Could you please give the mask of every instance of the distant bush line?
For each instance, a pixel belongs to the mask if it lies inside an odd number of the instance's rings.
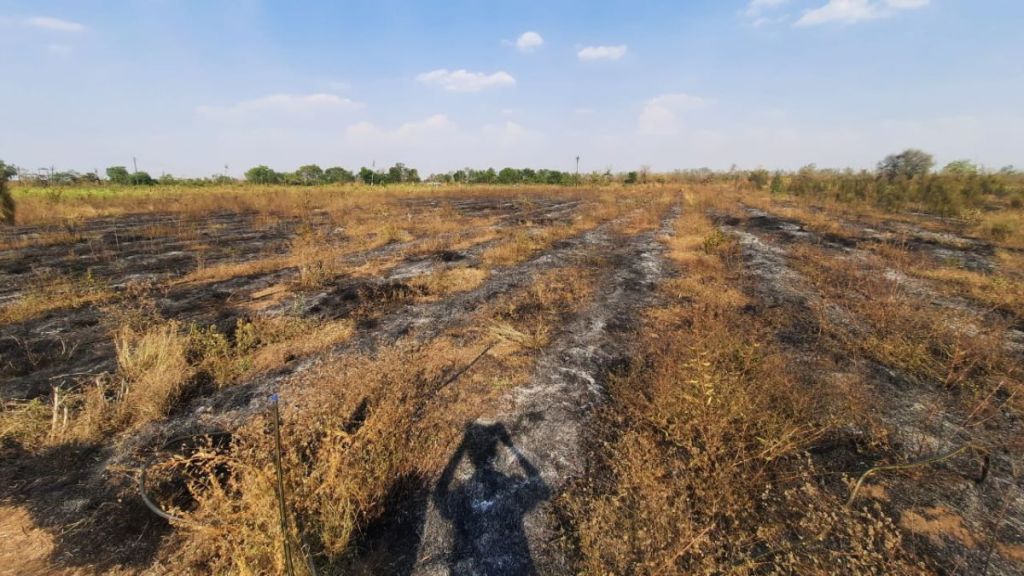
[[[842,202],[868,203],[886,210],[914,209],[944,216],[958,216],[966,210],[983,208],[994,200],[1019,209],[1024,203],[1024,173],[1010,167],[997,171],[986,171],[967,160],[955,161],[936,172],[932,155],[912,149],[885,157],[873,171],[820,169],[811,164],[796,171],[740,170],[716,171],[707,168],[656,173],[645,167],[635,171],[613,173],[610,169],[580,174],[565,171],[527,168],[477,169],[468,168],[421,177],[417,169],[398,163],[385,170],[363,167],[354,172],[337,166],[324,169],[315,164],[304,165],[291,172],[280,172],[262,164],[246,171],[242,181],[222,174],[204,178],[178,178],[168,174],[155,178],[143,171],[130,172],[123,166],[113,166],[105,170],[105,179],[95,172],[83,174],[72,171],[31,174],[0,163],[8,177],[16,176],[20,183],[31,186],[61,186],[110,184],[122,186],[140,186],[165,185],[196,186],[244,183],[258,185],[319,186],[357,183],[374,186],[399,184],[520,185],[609,185],[727,183],[798,196],[810,196]]]

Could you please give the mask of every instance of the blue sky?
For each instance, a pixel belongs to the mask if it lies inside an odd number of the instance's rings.
[[[940,162],[966,157],[991,167],[1024,163],[1024,3],[1019,0],[735,0],[502,2],[497,0],[399,1],[0,0],[0,159],[32,169],[47,166],[85,171],[138,160],[140,169],[201,177],[228,169],[235,176],[260,162],[284,171],[309,162],[350,167],[403,161],[426,173],[468,166],[530,166],[569,169],[578,153],[584,170],[630,170],[645,164],[659,170],[703,167],[795,168],[808,163],[831,167],[870,167],[885,154],[912,146],[933,152]]]

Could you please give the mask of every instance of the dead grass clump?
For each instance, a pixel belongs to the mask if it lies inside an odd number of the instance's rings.
[[[93,384],[74,396],[64,399],[67,404],[76,407],[74,422],[71,428],[73,437],[81,439],[100,439],[125,429],[137,427],[167,416],[188,394],[194,371],[188,360],[188,339],[176,322],[170,322],[142,331],[125,325],[114,335],[118,365],[117,373],[111,378],[99,377]]]
[[[554,236],[548,234],[544,228],[516,228],[509,237],[485,251],[481,258],[484,264],[490,266],[509,266],[526,260],[534,254],[547,247]]]
[[[115,340],[119,377],[122,383],[120,394],[120,417],[135,425],[146,423],[166,416],[178,403],[185,393],[193,371],[187,359],[188,342],[177,323],[172,322],[144,332],[138,332],[132,329],[125,329],[116,335]]]
[[[470,267],[454,267],[438,270],[426,275],[413,278],[409,281],[409,285],[426,291],[430,298],[435,298],[472,290],[480,286],[489,277],[489,271],[483,269]]]
[[[32,450],[46,445],[51,432],[51,407],[39,398],[28,401],[6,401],[0,402],[0,454],[9,447],[17,446],[27,450]]]
[[[497,304],[490,322],[489,332],[495,337],[516,347],[538,350],[546,346],[560,324],[565,322],[571,314],[592,297],[594,287],[592,270],[578,267],[568,267],[543,274],[524,290]]]

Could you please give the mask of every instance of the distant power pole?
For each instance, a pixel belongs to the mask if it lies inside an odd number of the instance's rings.
[[[133,169],[134,173],[138,173],[137,165],[137,161],[135,156],[133,156],[132,159],[133,165]]]
[[[576,166],[575,183],[578,187],[579,183],[579,169],[580,157],[578,154],[576,157]]]

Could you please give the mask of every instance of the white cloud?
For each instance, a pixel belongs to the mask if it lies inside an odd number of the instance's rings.
[[[676,93],[657,96],[647,101],[638,118],[637,131],[643,135],[657,135],[664,136],[677,134],[679,130],[679,115],[686,112],[703,108],[710,103],[701,97],[683,93]]]
[[[316,93],[305,95],[281,94],[270,95],[254,99],[242,101],[228,106],[215,106],[203,105],[198,107],[198,112],[207,116],[228,117],[240,116],[252,113],[271,112],[297,113],[314,111],[335,110],[351,110],[361,108],[362,104],[333,94],[325,93]]]
[[[397,145],[411,145],[424,142],[424,138],[453,129],[454,125],[445,114],[436,114],[422,120],[403,124],[396,129],[390,130],[379,127],[369,122],[361,122],[348,127],[346,131],[346,136],[351,143],[364,145],[371,144],[392,146]]]
[[[77,22],[51,17],[38,16],[27,18],[23,21],[24,26],[52,31],[69,32],[80,32],[85,30],[85,26]]]
[[[930,5],[930,0],[829,0],[825,5],[805,12],[794,25],[804,27],[832,23],[851,24],[894,16],[899,11],[919,9]]]
[[[622,59],[626,54],[629,48],[625,45],[618,45],[614,46],[588,46],[579,50],[577,54],[578,58],[583,61],[610,60],[614,61]]]
[[[478,72],[470,72],[463,69],[452,71],[445,69],[439,69],[418,75],[417,79],[420,83],[440,86],[446,90],[453,92],[478,92],[485,89],[515,86],[516,79],[506,72],[500,71],[490,74]]]
[[[499,124],[488,124],[482,127],[482,134],[486,142],[499,144],[506,147],[511,146],[516,146],[525,144],[528,140],[537,138],[539,135],[527,129],[522,125],[512,121],[506,121]]]
[[[791,1],[789,0],[751,0],[739,14],[748,20],[753,27],[760,27],[774,21],[784,20],[784,17],[774,17],[770,15],[776,12],[780,8]]]
[[[539,33],[532,31],[527,31],[519,36],[516,42],[516,48],[522,52],[531,52],[542,46],[545,43],[542,37]]]
[[[791,0],[750,0],[743,12],[744,15],[751,18],[755,18],[761,16],[764,12],[781,7],[782,5],[786,4]]]

